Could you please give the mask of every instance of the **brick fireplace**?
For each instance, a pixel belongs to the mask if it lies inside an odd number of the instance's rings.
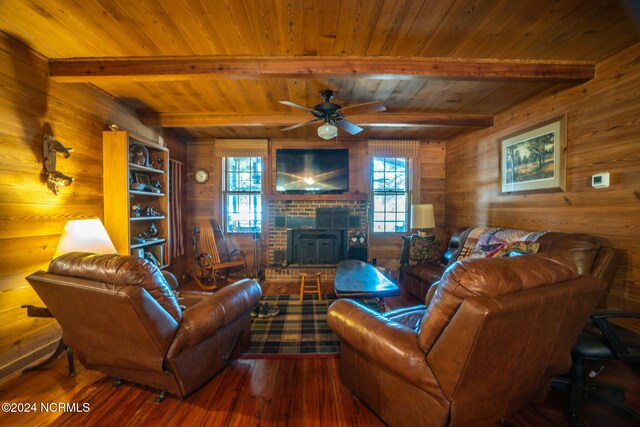
[[[266,277],[267,281],[296,283],[299,279],[298,274],[306,269],[312,268],[316,271],[322,271],[327,279],[332,278],[335,273],[335,264],[346,257],[350,237],[358,233],[367,233],[367,220],[368,200],[315,200],[311,197],[303,199],[294,197],[290,200],[283,199],[270,200],[268,204],[269,224]]]

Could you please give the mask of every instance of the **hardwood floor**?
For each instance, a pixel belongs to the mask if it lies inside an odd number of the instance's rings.
[[[126,383],[114,389],[108,377],[95,371],[88,371],[78,364],[76,377],[67,377],[66,360],[63,356],[42,370],[24,374],[18,373],[0,382],[0,400],[4,402],[36,404],[36,411],[28,413],[0,413],[0,426],[40,426],[45,425],[68,426],[84,425],[171,426],[185,425],[242,426],[384,426],[382,422],[340,383],[339,359],[279,359],[237,360],[197,391],[184,400],[168,394],[163,403],[154,402],[157,391]],[[569,426],[564,413],[567,398],[561,393],[552,391],[544,403],[528,407],[508,420],[518,427]],[[583,419],[587,427],[632,426],[604,406],[589,401],[584,404]],[[637,373],[621,364],[614,364],[607,375],[613,381],[624,384],[628,388],[627,401],[638,408],[640,389]],[[57,403],[76,404],[75,412],[63,412]],[[42,411],[41,404],[52,404],[53,411]],[[90,410],[82,412],[85,402]]]

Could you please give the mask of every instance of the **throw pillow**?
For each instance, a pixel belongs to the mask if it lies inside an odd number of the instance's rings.
[[[400,256],[400,265],[409,265],[410,255],[411,239],[412,235],[401,235],[402,244]],[[429,240],[435,241],[435,235],[431,235],[424,237]]]
[[[441,251],[442,241],[435,239],[435,236],[430,236],[424,237],[417,235],[412,235],[410,245],[409,265],[425,264],[434,265],[441,265],[442,255]]]
[[[538,243],[532,242],[515,241],[515,242],[506,243],[500,246],[487,254],[487,257],[500,257],[516,255],[529,254],[534,254],[538,252],[540,246]]]

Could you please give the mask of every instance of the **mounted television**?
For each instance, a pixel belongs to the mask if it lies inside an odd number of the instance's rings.
[[[276,191],[288,193],[342,193],[349,191],[349,162],[348,149],[276,149]]]

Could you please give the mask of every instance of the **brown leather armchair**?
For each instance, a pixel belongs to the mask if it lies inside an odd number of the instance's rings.
[[[253,280],[243,280],[230,285],[213,294],[201,292],[182,292],[180,302],[171,287],[177,283],[171,274],[162,272],[147,260],[135,257],[114,255],[101,255],[75,252],[61,256],[52,261],[47,272],[39,271],[26,278],[62,327],[64,343],[74,349],[85,368],[95,369],[115,377],[148,386],[182,396],[186,396],[207,381],[250,345],[250,309],[260,301],[261,287]]]
[[[328,324],[341,340],[341,381],[361,400],[391,426],[489,425],[514,413],[527,404],[543,400],[555,375],[566,372],[571,364],[571,348],[606,287],[605,281],[588,276],[579,277],[575,265],[557,256],[540,254],[506,258],[473,259],[457,262],[447,270],[427,306],[404,308],[381,315],[351,300],[337,300],[328,311]]]

